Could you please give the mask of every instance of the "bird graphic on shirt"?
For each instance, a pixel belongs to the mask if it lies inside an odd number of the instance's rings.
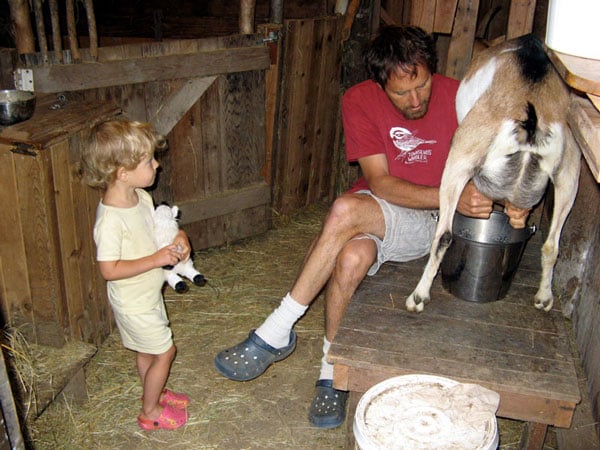
[[[390,131],[390,137],[391,137],[395,147],[400,150],[400,154],[395,159],[400,159],[404,157],[406,153],[413,150],[417,147],[422,144],[434,144],[438,142],[435,140],[427,140],[419,138],[415,136],[408,130],[402,127],[393,127]]]

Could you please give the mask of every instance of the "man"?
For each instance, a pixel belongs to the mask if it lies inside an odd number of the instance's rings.
[[[273,363],[287,357],[295,348],[297,338],[292,328],[326,284],[326,329],[320,375],[316,385],[316,394],[309,411],[309,420],[316,427],[333,429],[344,422],[347,393],[332,388],[333,367],[325,358],[351,297],[365,276],[375,274],[384,261],[405,261],[422,257],[429,252],[436,226],[435,217],[439,202],[439,186],[444,165],[457,123],[454,102],[459,82],[434,73],[437,60],[434,41],[427,33],[417,27],[387,27],[369,44],[365,59],[370,79],[350,88],[343,97],[342,110],[348,161],[358,161],[363,175],[347,193],[336,199],[306,257],[302,269],[291,290],[268,318],[241,343],[219,353],[215,359],[215,367],[223,375],[233,380],[244,381],[258,377]],[[492,201],[481,194],[469,182],[460,199],[457,211],[472,217],[488,218],[492,210]]]

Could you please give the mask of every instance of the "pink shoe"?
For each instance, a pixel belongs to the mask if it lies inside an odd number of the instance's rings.
[[[184,425],[187,421],[187,411],[171,407],[167,405],[163,409],[162,413],[158,418],[154,420],[142,418],[140,414],[137,419],[139,426],[144,430],[153,430],[162,429],[171,430],[176,429]]]
[[[185,409],[190,403],[190,398],[186,394],[174,392],[167,389],[164,389],[160,399],[159,404],[163,407],[167,405],[177,409]]]

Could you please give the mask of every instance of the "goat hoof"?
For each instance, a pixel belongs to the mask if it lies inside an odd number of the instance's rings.
[[[175,291],[180,294],[183,293],[187,292],[188,288],[187,284],[185,282],[181,281],[175,285]]]
[[[411,312],[415,312],[419,313],[423,311],[425,300],[413,293],[407,298],[406,302],[406,306],[407,310]]]
[[[201,274],[197,274],[192,280],[195,285],[200,287],[204,286],[207,282],[206,278]]]
[[[535,298],[534,305],[536,309],[541,310],[545,310],[543,311],[548,312],[552,309],[553,305],[553,299],[551,296],[550,298],[544,299]]]

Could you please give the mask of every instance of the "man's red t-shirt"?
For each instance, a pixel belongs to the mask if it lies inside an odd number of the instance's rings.
[[[388,161],[390,175],[420,185],[439,187],[443,170],[448,154],[452,137],[457,127],[455,99],[459,81],[437,74],[433,74],[432,91],[427,113],[423,118],[411,120],[405,118],[397,109],[380,86],[372,80],[367,80],[352,87],[343,95],[342,108],[344,130],[346,141],[346,154],[348,161],[356,161],[360,158],[376,154],[385,153]],[[360,177],[348,192],[355,192],[361,189],[369,189],[365,177]]]

